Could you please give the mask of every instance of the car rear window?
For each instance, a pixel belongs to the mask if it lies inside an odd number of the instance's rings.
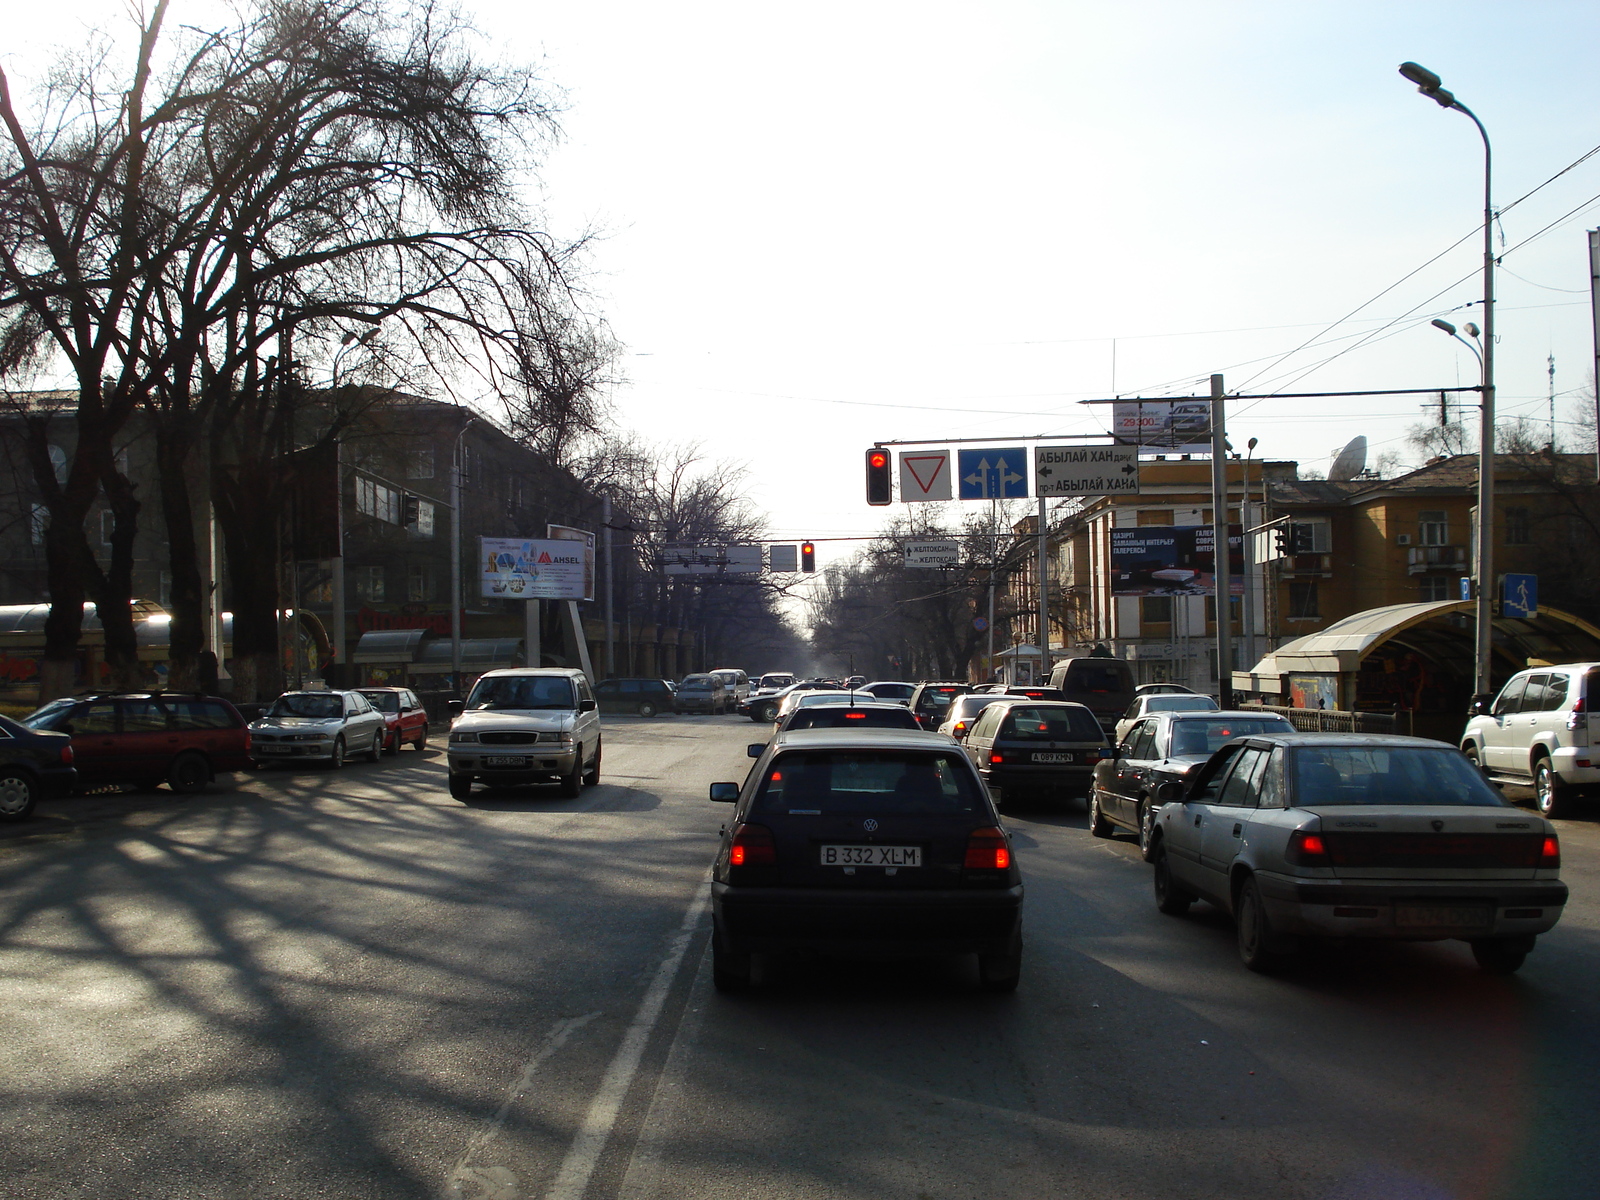
[[[1296,807],[1331,805],[1455,805],[1505,807],[1506,803],[1478,770],[1455,750],[1402,747],[1313,747],[1297,747],[1293,756],[1294,803]]]
[[[1099,723],[1092,713],[1079,707],[1039,707],[1020,705],[1012,708],[997,737],[1008,740],[1075,740],[1103,742],[1105,735]]]
[[[1068,692],[1103,694],[1124,692],[1128,689],[1122,669],[1112,666],[1079,666],[1074,664],[1063,679],[1062,690]]]
[[[1208,756],[1233,738],[1251,735],[1295,732],[1293,726],[1282,717],[1208,720],[1186,720],[1174,723],[1170,754],[1174,756]]]
[[[360,692],[372,706],[380,711],[388,713],[396,713],[400,712],[399,697],[394,693],[374,691],[370,692]]]
[[[794,715],[787,727],[788,731],[809,728],[882,728],[915,729],[920,728],[909,710],[902,708],[887,710],[818,705],[801,708]]]
[[[791,751],[778,755],[769,766],[752,805],[757,814],[821,815],[855,813],[910,815],[978,815],[986,812],[986,802],[965,756],[952,753],[883,750],[842,750],[834,751]]]
[[[916,707],[923,711],[947,708],[955,697],[967,693],[970,689],[960,686],[947,686],[949,687],[925,688],[918,699]]]

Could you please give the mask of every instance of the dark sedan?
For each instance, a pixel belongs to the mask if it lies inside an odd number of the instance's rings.
[[[70,793],[77,781],[71,736],[65,733],[30,729],[9,718],[0,716],[0,820],[22,820],[30,814],[41,796],[55,796]]]

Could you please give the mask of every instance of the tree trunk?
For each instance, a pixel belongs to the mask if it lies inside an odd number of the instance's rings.
[[[216,515],[224,539],[232,613],[235,696],[239,702],[255,702],[276,696],[283,690],[284,674],[279,654],[279,585],[277,531],[280,491],[245,465],[232,472],[217,470],[213,486]]]
[[[169,627],[169,689],[176,691],[191,691],[199,689],[199,657],[205,643],[205,620],[204,585],[196,536],[192,498],[186,471],[194,439],[175,419],[159,423],[156,435],[156,454],[160,496],[167,534],[171,583],[171,623]]]
[[[116,469],[108,436],[100,456],[102,481],[113,519],[109,566],[94,590],[94,598],[105,638],[105,659],[111,675],[111,686],[118,691],[137,691],[147,685],[139,660],[132,603],[132,581],[137,519],[141,506],[130,481]]]

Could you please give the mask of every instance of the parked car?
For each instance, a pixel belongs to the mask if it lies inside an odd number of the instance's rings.
[[[964,740],[981,709],[1004,698],[1002,693],[973,692],[956,697],[946,711],[944,719],[939,725],[937,731],[960,741]]]
[[[576,798],[583,788],[600,782],[602,741],[597,704],[583,671],[553,668],[509,668],[486,672],[474,685],[465,702],[451,702],[457,715],[450,728],[448,748],[448,780],[451,797],[468,799],[475,781],[495,786],[557,781],[565,798]]]
[[[1138,834],[1142,851],[1148,859],[1156,790],[1165,781],[1181,782],[1224,744],[1240,736],[1295,732],[1292,724],[1279,714],[1244,711],[1167,712],[1154,713],[1135,722],[1114,749],[1111,758],[1104,758],[1095,766],[1089,804],[1091,834],[1109,838],[1117,826]]]
[[[602,680],[595,687],[594,692],[600,712],[635,714],[648,717],[675,710],[675,685],[670,681],[663,679],[634,678]]]
[[[775,732],[780,734],[792,730],[811,728],[882,728],[915,730],[921,728],[905,707],[898,704],[831,700],[797,707],[781,719]],[[820,696],[832,696],[832,693],[815,693]]]
[[[963,742],[983,780],[1000,806],[1027,795],[1059,799],[1083,797],[1091,786],[1095,765],[1111,752],[1105,735],[1090,709],[1075,703],[1035,701],[1002,696],[982,710]]]
[[[392,754],[397,754],[403,745],[410,744],[421,750],[426,748],[429,732],[429,724],[426,711],[417,695],[411,689],[396,687],[364,687],[356,690],[383,716],[386,727],[383,749]]]
[[[908,706],[923,728],[935,731],[943,721],[950,705],[957,696],[969,693],[973,688],[966,682],[925,682],[917,684],[908,702]]]
[[[1061,690],[1067,700],[1083,704],[1090,708],[1108,733],[1115,730],[1116,724],[1133,700],[1135,687],[1131,665],[1124,661],[1106,656],[1089,656],[1068,659],[1056,664],[1052,671],[1050,685]]]
[[[879,700],[907,705],[916,689],[915,683],[885,680],[865,683],[859,690],[870,693]]]
[[[675,711],[682,713],[702,713],[714,715],[730,711],[735,705],[730,698],[723,680],[709,673],[689,674],[678,684],[674,698]]]
[[[741,669],[731,668],[715,669],[710,673],[722,681],[728,696],[730,705],[736,706],[750,695],[752,689],[747,673]]]
[[[251,764],[251,736],[241,715],[227,700],[201,695],[169,693],[131,693],[57,699],[23,719],[29,729],[71,734],[77,785],[91,787],[125,782],[149,787],[164,781],[176,793],[203,791],[218,771],[247,770]]]
[[[1216,700],[1209,696],[1194,694],[1157,693],[1136,696],[1116,725],[1115,732],[1115,742],[1125,741],[1128,732],[1136,721],[1154,712],[1186,712],[1217,711],[1219,706]]]
[[[0,716],[0,820],[12,821],[24,819],[31,814],[40,798],[65,795],[71,792],[77,783],[72,739],[69,733],[34,729],[6,717]]]
[[[1460,739],[1461,750],[1495,780],[1534,786],[1537,809],[1546,817],[1566,816],[1579,795],[1600,787],[1600,764],[1592,750],[1591,725],[1600,734],[1600,722],[1594,714],[1600,702],[1600,663],[1586,662],[1525,670],[1513,676],[1496,696],[1475,697],[1473,713]]]
[[[1195,694],[1192,689],[1179,684],[1167,682],[1158,682],[1136,685],[1135,695],[1180,694]]]
[[[341,768],[349,755],[364,752],[372,762],[379,762],[387,735],[387,721],[359,691],[302,691],[282,693],[259,719],[249,725],[251,757],[258,765],[297,758],[326,760],[332,768]]]
[[[1296,733],[1244,737],[1221,747],[1186,785],[1162,783],[1151,851],[1156,902],[1162,913],[1179,914],[1200,898],[1234,915],[1241,960],[1254,971],[1285,965],[1307,937],[1419,941],[1465,939],[1483,970],[1498,974],[1512,973],[1561,915],[1569,889],[1559,880],[1560,848],[1555,828],[1547,819],[1515,810],[1456,748],[1442,743],[1392,735]]]
[[[799,950],[851,953],[877,959],[889,954],[977,953],[982,987],[999,993],[1016,989],[1021,970],[1023,885],[1010,842],[969,760],[947,739],[930,733],[896,730],[812,729],[781,734],[765,747],[743,783],[711,783],[710,799],[734,804],[713,866],[713,982],[725,992],[749,985],[753,954]]]

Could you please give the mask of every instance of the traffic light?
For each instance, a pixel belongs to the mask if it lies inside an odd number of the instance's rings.
[[[1314,543],[1314,530],[1311,524],[1291,524],[1290,554],[1300,555],[1313,553]]]
[[[420,520],[420,497],[412,494],[404,494],[402,500],[402,526],[409,527],[417,525]]]
[[[1290,552],[1290,533],[1288,527],[1280,525],[1273,530],[1275,557],[1280,558],[1287,557]]]
[[[800,567],[803,572],[815,572],[815,548],[813,542],[807,541],[800,544]]]
[[[883,506],[892,504],[892,488],[889,452],[882,447],[873,447],[866,452],[866,497],[868,505]]]

